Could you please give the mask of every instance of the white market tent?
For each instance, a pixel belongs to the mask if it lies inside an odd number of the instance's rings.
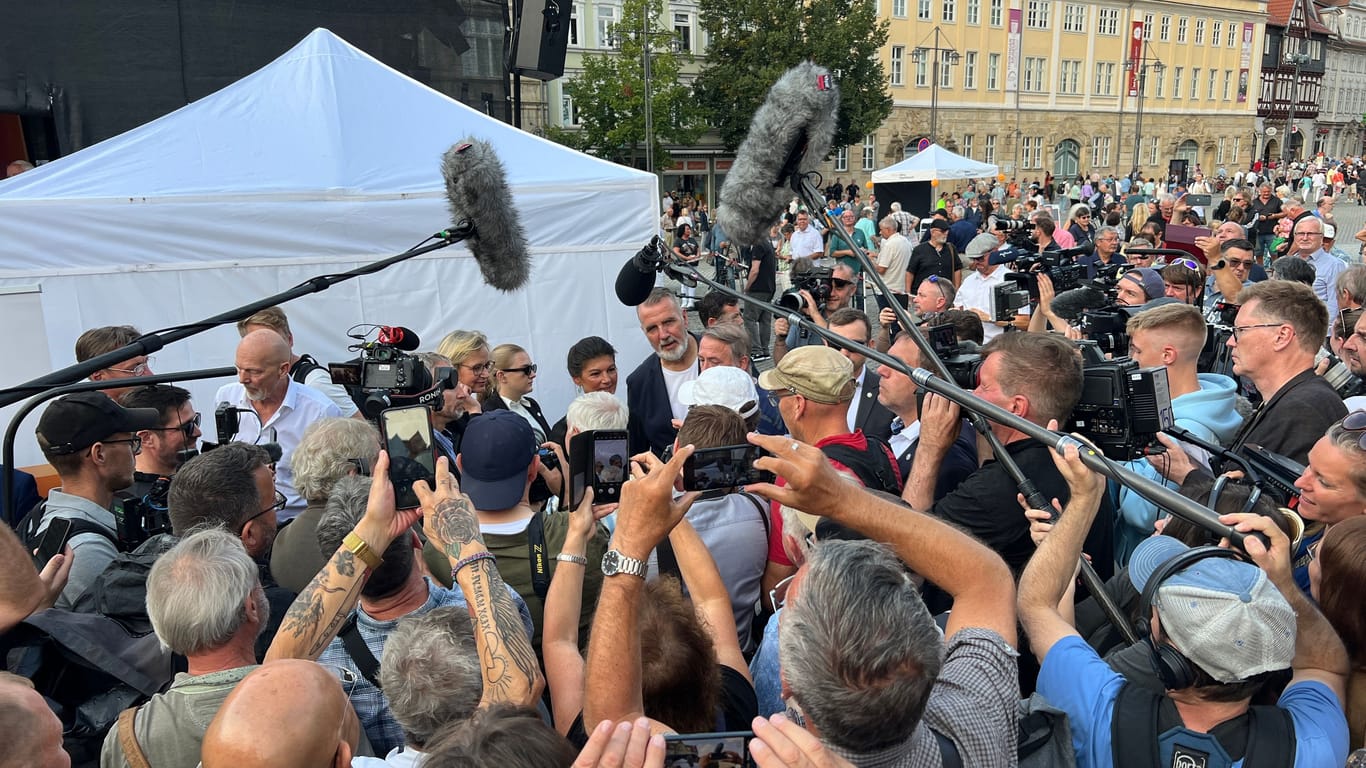
[[[871,179],[875,184],[985,178],[995,178],[999,172],[998,165],[978,162],[952,152],[937,144],[933,144],[915,155],[891,166],[874,172]]]
[[[453,328],[480,328],[496,343],[511,342],[527,347],[544,372],[534,393],[550,416],[562,414],[574,392],[562,365],[567,348],[583,335],[603,335],[618,347],[620,365],[628,372],[648,351],[632,310],[617,302],[611,289],[617,270],[657,230],[657,178],[585,155],[504,125],[397,72],[320,28],[274,62],[239,81],[162,118],[0,184],[0,317],[10,334],[1,387],[74,363],[73,342],[85,328],[128,323],[148,332],[207,317],[283,290],[318,274],[341,272],[403,251],[451,223],[440,172],[441,154],[469,135],[491,142],[506,168],[518,215],[528,234],[533,266],[529,284],[510,294],[485,286],[470,252],[459,244],[286,304],[298,350],[325,362],[348,359],[346,330],[357,323],[399,324],[416,330],[428,350]],[[154,370],[161,372],[233,365],[236,328],[222,327],[169,346],[155,355]],[[41,462],[30,438],[36,416],[18,430],[17,464]],[[188,383],[200,412],[211,413],[213,393],[225,380]]]

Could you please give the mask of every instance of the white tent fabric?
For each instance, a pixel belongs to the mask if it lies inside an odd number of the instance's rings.
[[[1000,172],[997,165],[978,162],[952,152],[937,144],[933,144],[911,157],[889,167],[874,172],[871,180],[876,184],[886,183],[985,178],[994,178]]]
[[[501,293],[483,284],[473,258],[463,246],[453,246],[287,304],[297,349],[328,362],[348,358],[346,329],[359,323],[402,325],[417,330],[428,350],[453,328],[478,328],[492,340],[526,346],[543,371],[535,393],[549,415],[562,414],[574,392],[562,365],[567,347],[585,334],[612,340],[627,371],[648,351],[633,314],[612,296],[616,270],[658,229],[656,177],[590,157],[507,126],[394,71],[321,28],[272,63],[222,90],[146,125],[0,184],[0,314],[12,332],[44,335],[52,369],[71,364],[76,336],[95,325],[133,324],[145,332],[207,317],[285,289],[317,274],[339,272],[401,252],[451,223],[440,172],[440,155],[453,144],[471,135],[491,142],[506,168],[517,214],[527,231],[534,266],[529,283],[517,292]],[[156,372],[232,365],[237,335],[234,328],[221,328],[170,346],[156,355]],[[31,303],[6,303],[4,293],[33,289],[41,290],[41,317],[32,317]],[[11,365],[0,377],[0,387],[47,372],[45,359],[33,370]],[[217,380],[188,384],[202,412],[210,412]],[[36,462],[27,427],[20,430],[19,463]]]

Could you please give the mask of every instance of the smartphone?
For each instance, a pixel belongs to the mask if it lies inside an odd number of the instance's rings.
[[[679,765],[696,766],[706,766],[710,768],[750,768],[755,765],[749,754],[748,745],[753,736],[751,731],[692,734],[665,734],[666,751],[664,765],[669,766]]]
[[[629,475],[629,454],[626,430],[591,430],[574,435],[569,446],[571,509],[576,508],[582,500],[586,488],[593,487],[595,505],[619,502],[621,485]]]
[[[746,444],[697,449],[685,462],[683,473],[683,486],[686,491],[703,491],[734,488],[753,483],[774,481],[774,474],[754,468],[754,461],[766,454],[757,446]]]
[[[63,552],[72,534],[72,523],[70,519],[57,517],[50,520],[38,544],[35,561],[40,570],[45,567],[52,557]]]
[[[394,489],[397,509],[410,509],[420,506],[412,485],[418,480],[424,480],[433,488],[435,480],[435,451],[430,408],[424,405],[414,405],[383,410],[379,416],[379,426],[389,457],[388,475]]]
[[[1187,194],[1185,197],[1185,202],[1188,206],[1195,207],[1205,207],[1211,205],[1211,195],[1207,194]]]

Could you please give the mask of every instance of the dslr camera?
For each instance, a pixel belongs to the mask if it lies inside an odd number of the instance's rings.
[[[793,312],[804,312],[806,300],[801,294],[804,289],[815,300],[817,310],[824,313],[833,291],[833,267],[813,267],[809,271],[793,272],[791,276],[792,286],[781,294],[778,300],[779,306]]]
[[[351,338],[360,339],[351,349],[360,352],[360,357],[343,363],[329,363],[327,367],[334,383],[344,386],[367,419],[375,420],[386,408],[409,405],[425,405],[435,410],[440,408],[444,391],[458,384],[456,368],[439,368],[434,376],[417,357],[404,351],[400,344],[411,349],[416,347],[418,339],[410,332],[396,327],[378,326],[377,340],[369,341],[362,335],[350,334]]]

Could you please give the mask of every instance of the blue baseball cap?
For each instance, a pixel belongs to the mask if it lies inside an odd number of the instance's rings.
[[[500,409],[473,417],[464,431],[460,453],[461,490],[469,496],[476,509],[489,511],[509,509],[520,502],[528,488],[527,471],[539,448],[529,422],[510,410]]]

